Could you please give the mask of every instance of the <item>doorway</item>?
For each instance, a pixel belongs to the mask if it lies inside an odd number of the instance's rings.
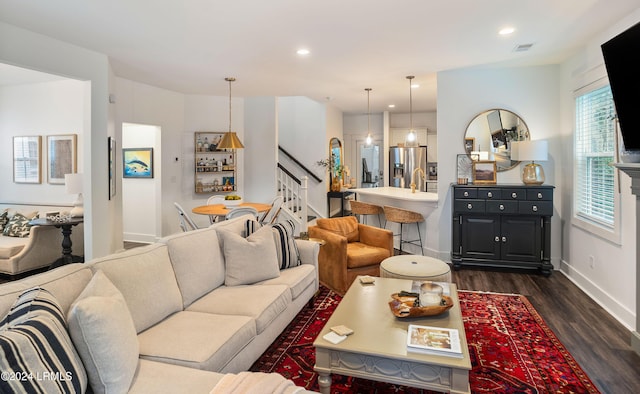
[[[383,186],[383,170],[382,165],[383,161],[382,150],[382,140],[375,140],[370,144],[366,144],[365,140],[358,140],[356,144],[357,157],[356,160],[356,171],[357,187],[365,188],[378,187]]]
[[[161,238],[162,231],[161,192],[161,130],[160,126],[126,123],[122,124],[122,149],[144,149],[151,148],[151,177],[126,177],[123,174],[122,185],[123,241],[151,243]]]

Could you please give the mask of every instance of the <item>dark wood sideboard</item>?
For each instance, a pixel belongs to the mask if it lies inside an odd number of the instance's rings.
[[[536,270],[546,276],[550,275],[553,268],[550,261],[551,219],[553,212],[553,186],[543,185],[539,186],[515,185],[461,185],[453,184],[452,189],[452,245],[451,258],[455,270],[465,266],[477,266]]]

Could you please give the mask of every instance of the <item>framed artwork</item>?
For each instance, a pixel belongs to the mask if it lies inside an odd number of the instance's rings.
[[[153,148],[127,148],[122,150],[123,152],[123,178],[153,178]]]
[[[473,161],[472,164],[473,184],[496,184],[496,180],[497,168],[495,161]]]
[[[77,134],[70,134],[68,135],[57,135],[47,136],[48,157],[47,166],[47,171],[48,183],[53,184],[65,184],[65,174],[77,173]]]
[[[14,183],[23,183],[40,184],[42,180],[41,173],[41,136],[18,136],[13,138],[13,177]]]
[[[460,181],[464,180],[462,184],[466,184],[472,177],[472,163],[478,160],[478,155],[462,154],[457,154],[457,173],[458,183],[461,184]]]
[[[464,139],[465,151],[467,154],[471,154],[471,152],[475,151],[475,138],[471,137],[467,137],[465,138]]]
[[[116,162],[115,164],[116,140],[112,137],[108,137],[108,168],[109,190],[109,200],[116,195],[116,191],[115,170]]]

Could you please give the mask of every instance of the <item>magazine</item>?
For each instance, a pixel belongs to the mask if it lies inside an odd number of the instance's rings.
[[[427,354],[448,356],[462,358],[462,352],[458,330],[454,329],[416,325],[410,324],[408,328],[407,343],[408,351],[425,353]]]

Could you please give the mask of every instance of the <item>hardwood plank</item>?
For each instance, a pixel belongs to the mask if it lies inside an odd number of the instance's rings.
[[[602,393],[640,393],[640,357],[631,349],[630,342],[631,333],[559,271],[554,271],[550,277],[526,273],[493,271],[467,268],[452,272],[452,282],[456,283],[459,289],[521,294],[526,296],[555,334]]]

